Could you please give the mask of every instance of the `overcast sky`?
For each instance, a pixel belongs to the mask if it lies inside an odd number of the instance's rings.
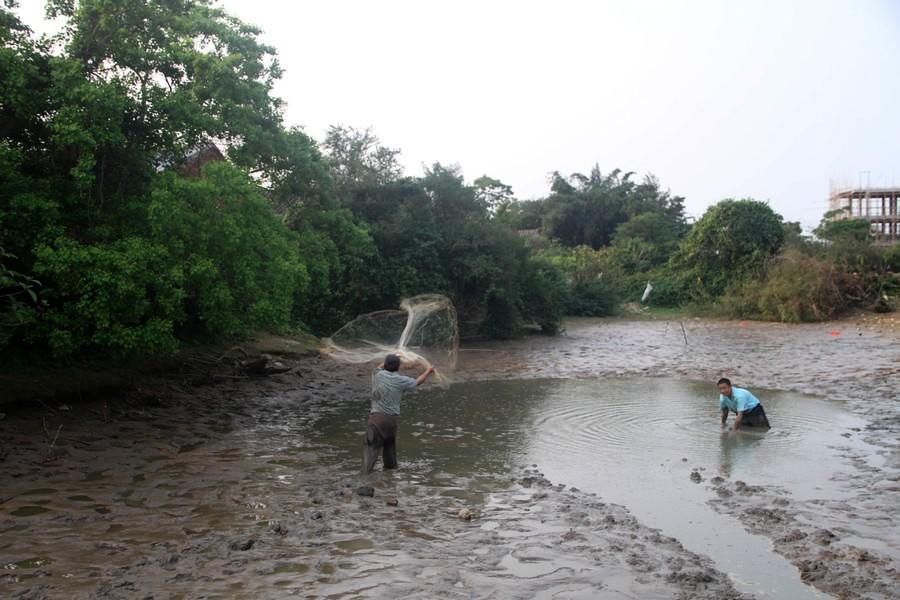
[[[424,162],[458,163],[469,181],[485,173],[508,183],[523,200],[546,195],[548,172],[588,172],[596,162],[604,173],[616,168],[657,175],[665,187],[687,199],[688,212],[697,217],[711,204],[725,197],[751,197],[767,201],[786,218],[814,227],[826,209],[830,180],[877,185],[900,184],[900,0],[734,2],[730,1],[481,2],[222,0],[225,9],[264,29],[263,39],[277,48],[285,74],[275,92],[287,101],[286,119],[321,140],[330,123],[373,128],[384,144],[398,149],[409,174],[420,174]],[[33,23],[40,13],[40,0],[23,0],[22,14]]]

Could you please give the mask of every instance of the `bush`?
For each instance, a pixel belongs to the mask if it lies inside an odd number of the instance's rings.
[[[677,253],[669,263],[670,268],[681,273],[681,280],[686,286],[683,300],[704,303],[721,296],[729,286],[737,282],[761,277],[770,258],[780,250],[785,238],[783,220],[767,204],[749,199],[739,200],[728,200],[722,201],[708,209],[683,240]]]
[[[532,318],[540,327],[542,332],[550,334],[558,333],[562,326],[562,320],[569,302],[569,292],[564,273],[555,263],[541,256],[532,256],[527,264],[525,281],[522,292],[523,312]]]
[[[574,316],[586,316],[595,317],[608,316],[614,314],[618,303],[618,296],[614,286],[601,278],[593,281],[576,283],[572,286],[567,314]]]
[[[745,281],[729,291],[721,303],[726,314],[736,318],[757,318],[787,322],[810,322],[830,319],[847,309],[854,301],[859,288],[859,279],[829,260],[808,256],[796,250],[788,250],[774,260],[765,279]]]
[[[315,264],[307,265],[300,255],[297,236],[280,221],[255,184],[240,170],[224,162],[207,165],[202,179],[189,179],[170,174],[164,175],[153,189],[148,214],[151,238],[166,248],[172,260],[171,268],[182,270],[184,281],[184,312],[179,320],[182,335],[195,335],[212,339],[243,334],[260,328],[285,330],[290,322],[295,295],[309,283],[308,270],[318,268]]]
[[[181,316],[183,274],[164,247],[141,238],[133,237],[108,244],[86,245],[62,237],[53,244],[38,247],[35,272],[44,284],[43,298],[49,305],[25,335],[26,341],[37,345],[48,345],[56,358],[87,350],[99,350],[118,356],[164,354],[172,353],[178,346],[172,329]]]

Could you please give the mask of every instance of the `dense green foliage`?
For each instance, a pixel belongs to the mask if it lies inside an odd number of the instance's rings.
[[[259,328],[279,330],[295,326],[327,334],[360,312],[396,306],[403,296],[425,292],[446,292],[458,305],[465,333],[510,336],[532,321],[548,332],[557,330],[564,310],[559,273],[538,259],[513,230],[494,217],[512,202],[511,188],[487,176],[467,185],[457,169],[434,165],[422,178],[403,177],[396,150],[383,148],[371,132],[335,126],[320,146],[301,131],[283,126],[280,101],[270,93],[281,72],[273,49],[258,42],[258,31],[203,0],[124,2],[120,0],[49,1],[48,12],[67,23],[57,39],[37,39],[15,16],[13,3],[5,0],[0,16],[0,260],[0,342],[5,353],[62,357],[104,356],[137,357],[170,353],[185,341],[235,337]]]
[[[459,311],[463,335],[481,334],[504,338],[517,333],[525,323],[535,322],[545,331],[552,332],[559,328],[563,305],[555,299],[557,292],[552,283],[558,279],[543,263],[531,259],[529,249],[513,230],[492,217],[509,188],[498,181],[484,176],[468,186],[458,169],[435,164],[420,178],[403,177],[393,152],[382,147],[370,132],[336,127],[329,132],[325,147],[334,170],[341,174],[342,202],[360,221],[367,224],[375,247],[366,273],[351,284],[355,290],[354,305],[359,312],[396,305],[401,297],[428,292],[444,293],[449,296]]]
[[[13,0],[0,0],[0,305],[0,353],[21,358],[142,357],[170,354],[188,341],[233,338],[255,330],[300,328],[326,335],[357,314],[396,306],[403,297],[421,293],[446,293],[457,307],[463,335],[513,336],[529,325],[555,333],[564,315],[611,315],[621,302],[638,302],[648,282],[654,286],[647,302],[658,305],[711,304],[730,315],[795,321],[828,318],[853,305],[890,309],[899,288],[900,250],[873,247],[866,221],[825,219],[812,241],[761,202],[723,199],[690,227],[682,198],[666,192],[652,175],[633,182],[633,173],[552,174],[548,197],[520,202],[506,183],[485,174],[467,183],[458,167],[434,164],[418,177],[404,176],[396,150],[382,146],[372,131],[335,125],[320,145],[301,130],[284,126],[281,102],[271,91],[281,72],[274,49],[258,42],[258,30],[226,14],[209,0],[49,0],[48,12],[66,22],[55,39],[39,39],[17,19]]]
[[[732,283],[761,274],[770,258],[781,249],[785,237],[783,221],[767,204],[749,199],[737,200],[728,199],[720,202],[709,209],[691,229],[673,259],[673,267],[681,274],[686,286],[685,293],[688,298],[697,301],[707,301],[720,297]]]
[[[8,1],[0,13],[0,95],[0,245],[3,249],[0,315],[4,350],[39,356],[50,350],[55,357],[96,355],[132,357],[171,353],[184,340],[235,336],[259,328],[288,328],[297,300],[309,301],[327,278],[345,267],[337,258],[323,268],[315,253],[303,251],[330,243],[329,231],[290,230],[272,208],[277,204],[286,217],[312,206],[323,214],[340,209],[327,196],[329,167],[311,138],[282,126],[279,101],[269,93],[280,72],[272,49],[257,42],[257,31],[202,1],[128,3],[114,0],[83,0],[78,3],[49,1],[48,11],[67,20],[58,40],[37,40],[16,18]],[[211,139],[227,150],[228,162],[190,165],[190,158],[213,149]]]

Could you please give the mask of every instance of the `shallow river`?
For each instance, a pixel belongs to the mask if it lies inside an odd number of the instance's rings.
[[[576,321],[566,336],[480,344],[464,352],[456,383],[446,388],[427,386],[406,399],[399,437],[400,473],[359,477],[365,414],[368,407],[368,373],[319,358],[301,359],[296,372],[260,379],[228,378],[211,385],[165,379],[129,397],[79,403],[5,408],[0,433],[0,598],[133,598],[153,591],[170,598],[216,597],[367,596],[389,590],[396,596],[530,598],[735,598],[729,584],[747,596],[762,598],[828,598],[823,588],[842,598],[894,598],[900,586],[900,444],[900,412],[896,404],[900,349],[895,338],[865,328],[834,336],[835,324],[799,327],[707,321],[665,322]],[[760,397],[774,429],[764,434],[721,431],[714,380],[724,373]],[[521,473],[533,465],[557,488],[542,487]],[[456,518],[462,506],[476,511],[471,523]],[[359,485],[374,485],[375,498],[357,496]]]
[[[801,583],[796,568],[771,551],[770,540],[747,533],[739,522],[714,510],[708,503],[714,492],[691,481],[690,474],[696,469],[704,480],[719,475],[762,485],[776,485],[795,498],[843,498],[852,492],[832,479],[836,462],[844,455],[849,440],[841,435],[865,424],[838,403],[807,395],[757,389],[774,427],[768,434],[720,430],[717,395],[711,383],[661,378],[484,381],[457,384],[445,389],[422,390],[406,403],[399,449],[405,467],[426,475],[433,472],[488,479],[517,464],[534,464],[551,480],[601,495],[605,500],[627,506],[639,520],[679,539],[689,549],[711,556],[721,569],[731,575],[738,588],[760,597],[803,598],[826,597]],[[323,438],[344,439],[351,448],[360,431],[359,410],[348,408],[320,424]],[[858,440],[855,446],[874,455],[875,449]],[[346,451],[343,460],[358,460],[356,451]]]

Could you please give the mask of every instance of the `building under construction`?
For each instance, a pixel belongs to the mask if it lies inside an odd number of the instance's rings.
[[[900,243],[900,218],[898,218],[898,199],[900,199],[900,187],[885,187],[832,188],[829,201],[830,211],[841,211],[832,215],[832,219],[863,219],[869,221],[872,234],[877,244],[893,244]]]

